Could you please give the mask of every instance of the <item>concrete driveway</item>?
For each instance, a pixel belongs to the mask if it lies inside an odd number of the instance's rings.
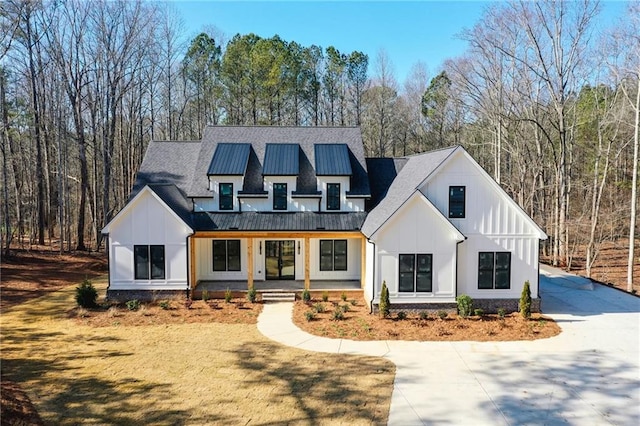
[[[287,345],[319,352],[362,354],[387,357],[397,365],[389,418],[390,425],[609,425],[640,425],[640,299],[600,285],[591,286],[587,280],[545,267],[541,270],[540,285],[543,311],[559,323],[563,331],[559,336],[544,340],[509,342],[409,342],[397,341],[363,342],[317,337],[304,332],[291,323],[292,303],[267,305],[258,321],[258,329],[268,337]]]

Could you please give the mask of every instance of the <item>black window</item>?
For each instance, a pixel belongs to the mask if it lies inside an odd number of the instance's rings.
[[[240,262],[240,240],[213,240],[213,271],[240,271],[241,267]]]
[[[510,289],[510,272],[511,252],[479,252],[478,285],[478,289]]]
[[[399,254],[399,292],[432,292],[432,254]]]
[[[466,186],[449,186],[449,218],[465,218],[465,196]]]
[[[347,271],[347,240],[320,240],[320,271]]]
[[[340,210],[340,184],[336,183],[328,183],[327,186],[327,210]]]
[[[287,183],[273,183],[273,210],[287,210]]]
[[[134,269],[135,279],[165,279],[165,247],[162,245],[134,245]]]
[[[219,210],[233,210],[233,183],[219,183]]]

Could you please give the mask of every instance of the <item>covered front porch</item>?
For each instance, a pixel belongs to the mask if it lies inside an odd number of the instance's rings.
[[[352,280],[310,280],[308,289],[313,298],[320,298],[323,293],[327,293],[333,298],[339,298],[344,292],[349,299],[358,298],[362,298],[363,294],[360,281]],[[203,291],[207,291],[208,297],[213,298],[223,298],[227,288],[236,297],[243,297],[250,288],[247,281],[200,281],[192,291],[192,298],[201,298]],[[254,281],[253,286],[258,293],[277,293],[281,292],[301,294],[305,287],[305,282],[302,280],[271,280],[258,282]]]

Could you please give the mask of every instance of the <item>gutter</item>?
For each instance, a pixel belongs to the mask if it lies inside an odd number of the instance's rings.
[[[373,303],[375,296],[375,287],[376,255],[376,245],[371,240],[367,238],[367,241],[373,245],[373,255],[372,276],[372,297],[370,303],[370,310],[369,314],[373,314]],[[366,252],[365,255],[366,257]]]
[[[105,300],[109,300],[108,299],[107,297],[110,286],[111,281],[110,272],[111,267],[110,256],[110,244],[109,235],[108,233],[106,234],[102,234],[106,240],[105,248],[107,253],[107,272],[108,284],[107,289],[105,295]]]
[[[465,236],[464,236],[464,240],[456,242],[456,249],[455,270],[455,297],[457,300],[458,292],[458,266],[459,252],[458,254],[459,245],[465,241],[466,241],[467,237]]]

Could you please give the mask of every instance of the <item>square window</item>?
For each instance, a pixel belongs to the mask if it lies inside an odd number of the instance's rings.
[[[511,252],[479,252],[478,275],[478,289],[510,289]]]

